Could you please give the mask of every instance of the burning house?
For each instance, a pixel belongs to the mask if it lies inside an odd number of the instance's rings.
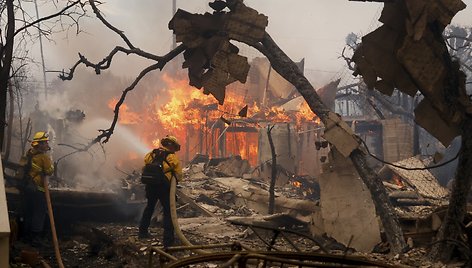
[[[323,152],[315,149],[315,142],[322,141],[319,120],[310,110],[302,98],[298,97],[295,89],[274,71],[270,69],[267,60],[257,58],[253,60],[248,83],[233,85],[227,90],[224,105],[219,105],[212,96],[208,96],[188,85],[188,81],[177,74],[164,73],[161,78],[164,84],[160,94],[146,104],[147,109],[130,105],[121,106],[119,123],[137,135],[142,143],[151,148],[158,145],[160,136],[171,133],[185,144],[179,156],[187,164],[197,155],[205,155],[211,158],[222,158],[237,156],[247,160],[252,168],[261,167],[267,164],[271,156],[266,130],[268,125],[276,125],[273,133],[277,156],[282,167],[292,175],[297,174],[315,176],[319,174],[320,167],[317,161],[311,161],[323,157]],[[108,106],[112,109],[118,100],[111,99]],[[130,154],[137,155],[144,153],[135,151]]]

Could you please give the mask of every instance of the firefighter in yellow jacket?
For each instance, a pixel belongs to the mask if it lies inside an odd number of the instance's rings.
[[[163,241],[163,246],[166,247],[172,246],[174,242],[174,231],[170,211],[170,194],[170,181],[173,176],[177,179],[177,181],[181,180],[183,172],[181,164],[175,153],[180,150],[180,145],[177,139],[173,136],[168,135],[161,140],[161,146],[157,149],[155,149],[147,154],[144,159],[145,167],[143,170],[143,178],[147,166],[151,168],[148,181],[144,181],[147,201],[147,205],[144,211],[140,222],[138,238],[149,238],[150,236],[148,230],[153,212],[158,199],[163,207],[163,226],[164,230]]]
[[[51,159],[47,153],[50,149],[48,142],[49,138],[46,132],[42,131],[35,133],[31,144],[32,148],[29,149],[26,154],[25,175],[24,180],[25,180],[23,189],[25,200],[24,222],[25,234],[32,242],[33,246],[40,244],[40,235],[43,229],[47,211],[47,205],[44,192],[47,185],[44,185],[44,178],[53,174],[54,167]]]

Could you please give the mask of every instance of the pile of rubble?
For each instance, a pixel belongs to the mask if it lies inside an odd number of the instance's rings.
[[[429,242],[441,221],[444,203],[448,192],[436,182],[434,177],[426,170],[405,171],[394,166],[419,166],[418,160],[414,157],[384,168],[380,173],[385,179],[384,183],[397,210],[405,235],[414,249],[400,257],[392,258],[384,254],[388,249],[380,238],[381,230],[365,189],[360,180],[345,180],[355,173],[349,163],[337,157],[334,153],[329,156],[329,164],[325,165],[323,175],[317,178],[290,176],[284,184],[277,184],[275,191],[276,201],[275,214],[268,216],[269,178],[258,178],[241,157],[233,157],[224,159],[196,161],[184,169],[184,179],[179,183],[177,191],[177,211],[180,229],[193,245],[237,244],[256,251],[299,252],[310,252],[311,256],[337,254],[353,257],[361,257],[366,260],[377,261],[383,266],[404,264],[413,265],[422,264],[425,251],[421,246]],[[139,267],[147,266],[152,248],[162,246],[159,240],[162,235],[160,214],[157,210],[150,230],[153,238],[146,240],[137,239],[137,222],[145,204],[144,187],[139,181],[139,173],[135,172],[124,180],[121,195],[128,204],[134,204],[134,217],[112,223],[86,223],[79,221],[73,223],[70,230],[61,234],[60,241],[65,263],[72,267],[80,262],[82,267],[110,266]],[[54,262],[52,248],[42,252],[48,262]],[[192,255],[191,251],[183,251],[174,255],[183,258]],[[365,229],[365,221],[371,221],[369,230]],[[216,248],[217,252],[227,252],[224,248]],[[377,232],[377,236],[366,234]],[[342,181],[349,182],[345,186]]]

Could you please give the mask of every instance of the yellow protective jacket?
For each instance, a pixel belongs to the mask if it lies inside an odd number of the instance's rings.
[[[54,170],[53,162],[49,156],[44,152],[40,152],[34,148],[30,148],[27,153],[27,157],[32,157],[31,164],[31,168],[29,172],[29,177],[33,180],[37,187],[39,191],[43,191],[44,193],[43,180],[44,176],[49,176],[53,174]]]
[[[180,162],[176,154],[174,153],[169,153],[166,158],[166,161],[163,162],[163,170],[169,182],[172,176],[172,172],[176,177],[177,181],[179,181],[182,179],[183,175],[182,167]],[[152,151],[145,155],[144,162],[146,164],[150,164],[152,163],[154,159],[154,155]],[[158,148],[169,152],[171,151],[167,148],[162,146]]]

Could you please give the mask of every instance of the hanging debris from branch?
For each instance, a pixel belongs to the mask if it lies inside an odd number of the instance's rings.
[[[183,67],[188,69],[189,80],[191,85],[203,90],[204,94],[212,94],[218,101],[221,106],[224,102],[226,86],[236,81],[245,83],[250,67],[246,57],[238,55],[239,49],[234,45],[230,43],[230,39],[252,44],[262,41],[268,21],[267,17],[248,7],[238,2],[233,4],[229,13],[223,11],[226,7],[222,1],[215,1],[209,6],[216,10],[213,14],[208,13],[202,14],[193,14],[179,9],[169,24],[169,29],[173,30],[176,37],[176,42],[182,42],[187,48],[184,53],[184,60]]]
[[[418,90],[426,97],[418,106],[415,111],[415,121],[437,138],[446,146],[459,134],[459,126],[466,113],[470,113],[471,107],[465,91],[465,82],[457,86],[459,90],[455,92],[449,84],[448,73],[452,68],[458,77],[465,76],[457,67],[451,66],[447,49],[441,36],[437,36],[449,24],[456,13],[465,8],[465,4],[459,0],[431,1],[423,0],[419,1],[397,1],[393,3],[385,3],[380,20],[383,25],[362,39],[362,43],[354,53],[353,60],[356,64],[356,74],[362,74],[365,82],[370,89],[374,88],[390,96],[395,88],[411,96],[415,96]]]

